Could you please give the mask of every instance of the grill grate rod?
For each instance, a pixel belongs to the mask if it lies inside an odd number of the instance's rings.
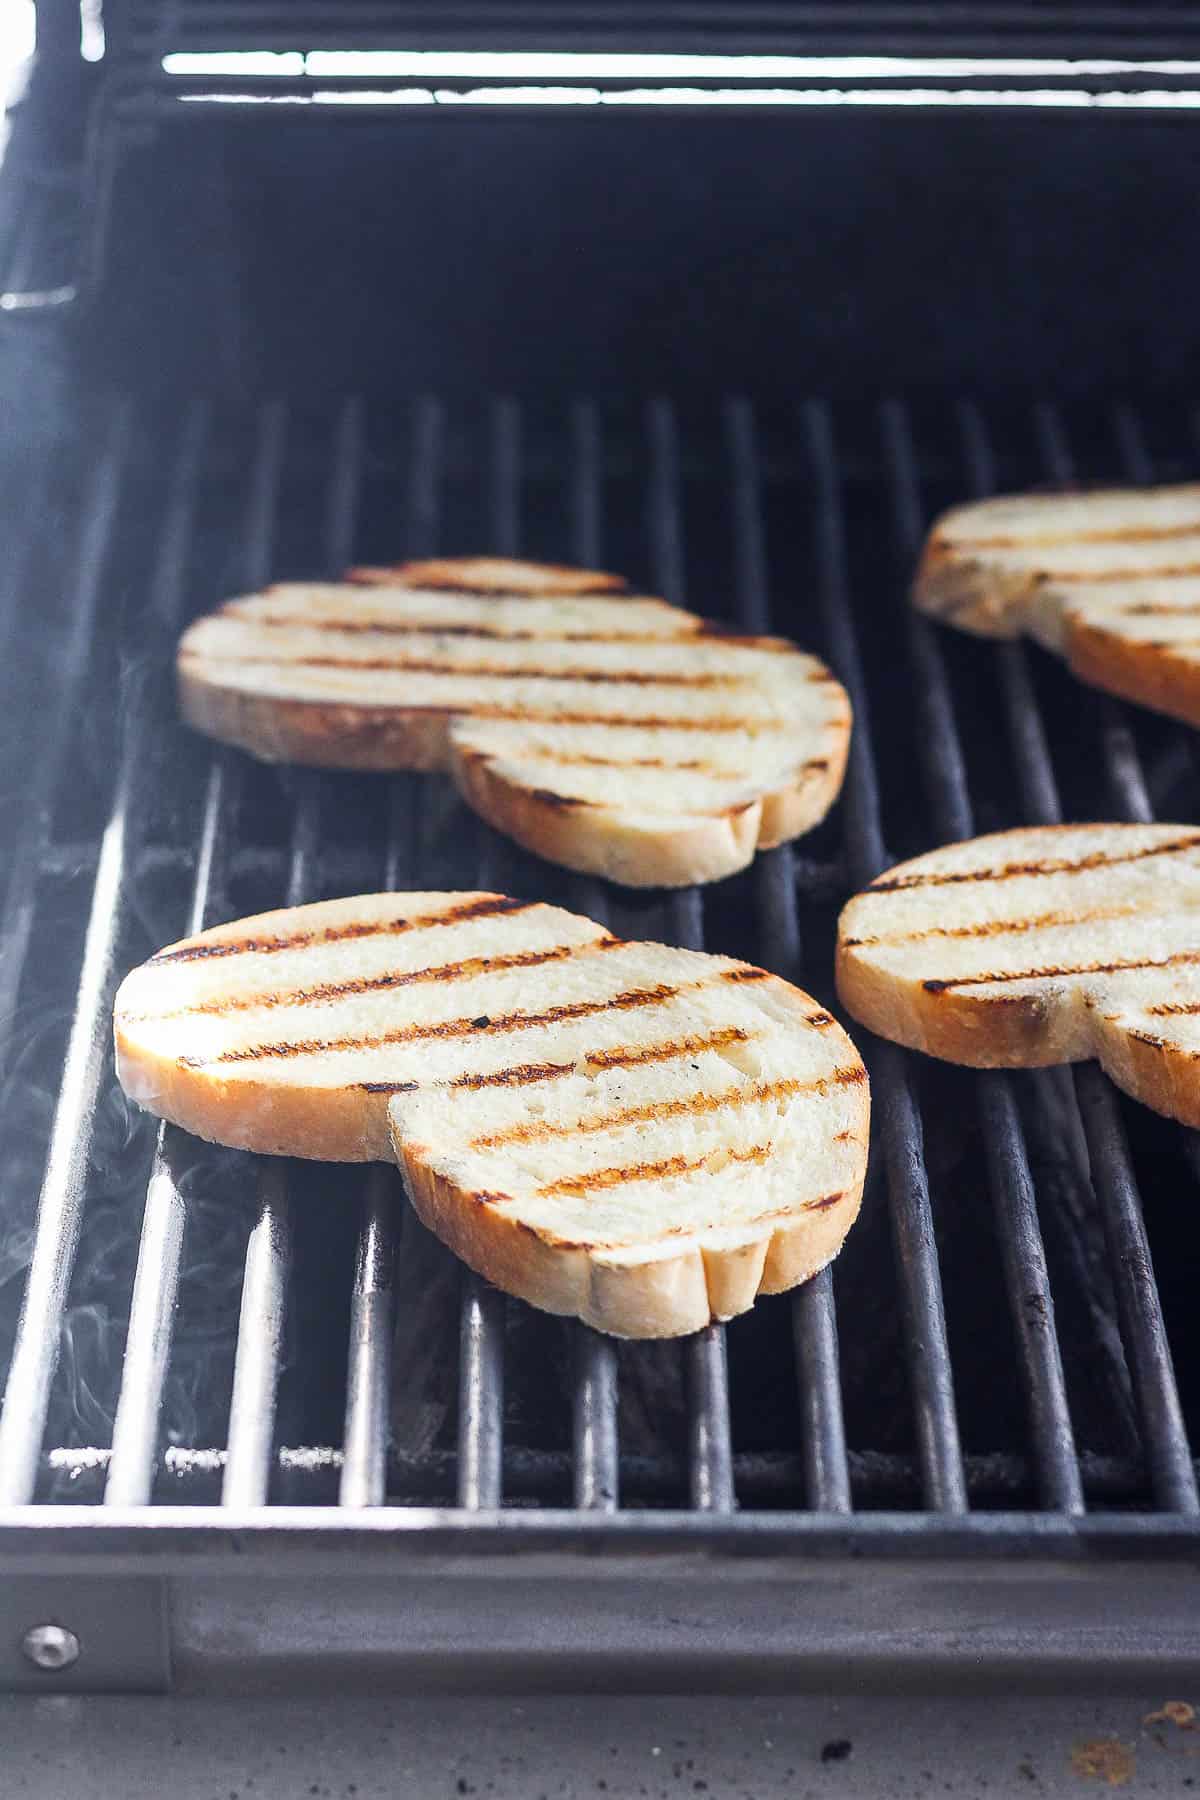
[[[827,1267],[795,1291],[791,1301],[792,1325],[800,1400],[806,1493],[810,1506],[819,1511],[845,1513],[852,1509],[841,1389],[837,1329],[832,1270]],[[772,627],[759,452],[752,405],[740,397],[728,405],[725,416],[726,451],[732,486],[735,575],[739,623],[747,633],[768,634]],[[803,964],[793,846],[787,844],[758,854],[755,871],[757,904],[762,938],[772,968],[789,980],[800,980]]]
[[[386,1496],[398,1200],[396,1171],[376,1166],[365,1179],[351,1299],[343,1453],[338,1502],[344,1506],[376,1506],[384,1503]],[[352,563],[366,452],[367,416],[362,397],[351,396],[342,405],[336,429],[325,536],[328,577],[338,580]],[[397,829],[391,830],[386,853],[387,874],[400,853]],[[321,847],[318,835],[313,854]]]
[[[59,1354],[61,1323],[80,1233],[94,1114],[107,1059],[131,815],[150,721],[144,696],[128,730],[95,874],[76,1000],[40,1195],[35,1240],[0,1421],[0,1504],[22,1504],[32,1499],[53,1376]],[[77,621],[73,629],[63,709],[52,725],[48,750],[36,769],[29,813],[34,838],[44,839],[68,743],[118,505],[121,479],[132,435],[132,411],[124,405],[113,413],[108,442],[90,495],[82,529],[76,591]],[[5,928],[14,932],[2,987],[10,1011],[27,945],[36,893],[37,855],[24,838],[15,851],[18,863],[6,905]]]
[[[109,1505],[141,1505],[150,1500],[156,1458],[158,1423],[168,1366],[173,1320],[187,1220],[187,1203],[175,1175],[177,1161],[188,1140],[165,1124],[160,1127],[147,1191],[105,1497]],[[220,755],[210,769],[192,899],[185,937],[202,930],[216,896],[223,892],[224,836],[231,765]]]
[[[574,1502],[579,1509],[615,1512],[619,1504],[618,1370],[614,1340],[579,1324],[574,1329],[574,1378],[572,1415]],[[584,399],[573,407],[570,420],[570,479],[571,555],[581,567],[599,567],[603,556],[603,437],[599,413],[593,402]],[[611,913],[608,890],[602,880],[578,876],[573,882],[573,901],[581,912],[608,927]]]
[[[177,1160],[188,1140],[165,1124],[160,1125],[146,1197],[105,1496],[108,1505],[140,1505],[150,1501],[156,1463],[158,1424],[168,1366],[174,1313],[187,1220],[187,1204],[176,1177]],[[199,932],[224,894],[228,849],[226,829],[235,774],[233,760],[223,752],[213,758],[206,790],[191,902],[183,936]],[[200,460],[207,429],[207,412],[197,407],[185,436],[177,496],[171,504],[155,589],[165,625],[179,627],[183,578],[193,522]]]
[[[104,447],[97,460],[81,506],[81,526],[72,585],[71,624],[57,680],[58,706],[50,705],[40,752],[29,767],[19,830],[10,850],[7,882],[0,922],[0,1018],[11,1019],[15,1012],[35,914],[37,883],[73,726],[81,711],[81,692],[86,675],[105,571],[108,563],[133,436],[131,406],[123,400],[110,413]],[[6,1063],[15,1035],[6,1032],[0,1051],[0,1071]]]
[[[1084,1511],[1084,1501],[1048,1271],[1025,1139],[1010,1078],[997,1070],[976,1077],[977,1104],[983,1133],[1006,1288],[1016,1337],[1042,1499],[1046,1505],[1072,1514]],[[971,837],[976,827],[942,648],[930,622],[908,608],[908,629],[918,687],[924,701],[919,741],[926,766],[935,829],[946,842]],[[920,549],[925,523],[908,415],[900,405],[891,402],[883,413],[884,444],[890,470],[900,553],[907,573]],[[1020,646],[1012,645],[1005,684],[1019,713],[1022,689],[1034,707]],[[1036,708],[1029,714],[1027,742],[1042,730]]]
[[[369,1172],[357,1252],[351,1310],[347,1403],[339,1499],[342,1506],[378,1506],[385,1502],[394,1303],[395,1231],[398,1179],[395,1170],[380,1165]]]
[[[1074,1076],[1112,1266],[1122,1330],[1132,1369],[1141,1420],[1142,1434],[1154,1495],[1163,1509],[1194,1514],[1200,1510],[1200,1501],[1139,1194],[1115,1092],[1097,1064],[1077,1065]],[[1044,402],[1037,410],[1035,423],[1047,475],[1057,483],[1071,482],[1075,477],[1074,461],[1058,409]],[[1138,477],[1151,472],[1148,459],[1129,472]]]
[[[730,1512],[735,1502],[725,1326],[714,1322],[686,1340],[683,1348],[688,1404],[687,1430],[690,1504],[701,1511]],[[673,405],[663,398],[648,402],[645,421],[649,463],[645,518],[651,567],[658,592],[673,603],[686,606],[686,575],[678,429]],[[698,887],[674,891],[668,903],[671,942],[696,951],[704,950],[703,896]]]
[[[900,1292],[924,1489],[929,1507],[950,1513],[966,1511],[967,1499],[924,1150],[923,1126],[903,1056],[895,1046],[880,1041],[872,1058],[875,1113],[887,1174],[891,1219],[901,1278]],[[850,693],[855,719],[843,799],[848,861],[856,886],[865,885],[891,863],[881,828],[879,784],[872,739],[866,684],[851,611],[838,463],[829,408],[814,400],[805,406],[801,422],[814,484],[819,591],[833,666]]]
[[[502,1501],[505,1296],[471,1270],[463,1270],[460,1324],[459,1420],[459,1505],[473,1510],[498,1508]],[[517,556],[520,530],[521,435],[519,410],[513,400],[501,396],[492,403],[489,416],[489,495],[491,536],[497,555]],[[479,822],[480,862],[476,886],[487,888],[486,864],[490,856],[486,827]]]
[[[267,1503],[272,1459],[275,1413],[285,1325],[287,1284],[291,1258],[291,1222],[284,1161],[263,1158],[258,1178],[259,1212],[247,1244],[237,1336],[222,1504],[239,1507],[261,1506]],[[270,579],[287,433],[287,403],[273,398],[260,409],[247,519],[244,561],[248,589],[259,589]],[[296,905],[304,896],[316,834],[316,790],[304,779],[294,819],[285,905]]]

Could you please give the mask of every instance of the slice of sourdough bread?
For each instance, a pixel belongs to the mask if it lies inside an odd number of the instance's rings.
[[[468,558],[460,563],[414,564],[391,571],[358,570],[346,584],[283,585],[230,603],[191,626],[178,650],[181,706],[191,725],[267,759],[369,769],[450,769],[467,800],[494,826],[551,860],[635,886],[681,885],[718,879],[749,864],[756,849],[792,839],[821,820],[841,789],[849,738],[851,710],[844,690],[823,664],[781,639],[731,637],[662,600],[621,594],[619,577]]]
[[[929,537],[915,580],[913,601],[922,610],[959,628],[983,635],[1014,637],[1026,632],[1065,658],[1074,673],[1087,683],[1200,725],[1200,483],[1157,488],[1096,490],[1088,493],[1007,497],[956,507],[939,519]]]
[[[164,950],[127,976],[116,999],[118,1076],[133,1100],[201,1136],[250,1150],[339,1161],[397,1158],[419,1216],[481,1274],[534,1304],[627,1337],[675,1336],[749,1308],[758,1292],[782,1291],[805,1279],[834,1257],[858,1211],[866,1165],[869,1105],[865,1068],[829,1012],[783,981],[733,959],[617,939],[593,922],[553,907],[487,894],[383,894],[301,907],[222,926]]]
[[[1034,1067],[1097,1057],[1118,1085],[1153,1109],[1200,1127],[1200,828],[1179,825],[1114,824],[1042,827],[1000,833],[948,846],[890,870],[845,907],[839,923],[836,982],[850,1013],[880,1035],[944,1059],[977,1067]]]

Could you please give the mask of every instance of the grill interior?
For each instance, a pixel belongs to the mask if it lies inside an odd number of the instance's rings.
[[[4,1206],[0,1221],[0,1351],[11,1366],[0,1434],[0,1502],[440,1504],[469,1508],[695,1509],[719,1513],[929,1511],[983,1532],[996,1510],[1197,1512],[1189,1433],[1200,1429],[1200,1362],[1189,1270],[1196,1265],[1196,1138],[1120,1099],[1095,1069],[972,1076],[866,1041],[876,1110],[865,1211],[833,1273],[681,1344],[623,1347],[505,1299],[463,1271],[412,1219],[394,1172],[282,1164],[213,1149],[130,1112],[113,1080],[108,1024],[116,979],[155,947],[209,922],[286,903],[380,888],[488,887],[563,902],[634,934],[751,957],[832,1002],[832,934],[840,901],[896,858],[975,831],[1068,818],[1196,818],[1191,734],[1080,689],[1042,652],[941,635],[903,603],[911,562],[930,513],[962,496],[1053,481],[1171,479],[1195,466],[1194,417],[1184,405],[1098,410],[940,402],[833,408],[822,401],[686,405],[415,398],[393,408],[295,395],[230,412],[200,401],[155,412],[120,397],[90,401],[74,447],[24,458],[0,562],[0,738],[13,776],[0,795],[0,824],[14,848],[0,920]],[[169,664],[178,629],[221,597],[274,578],[335,574],[350,562],[486,549],[621,569],[650,590],[751,630],[783,631],[826,657],[852,692],[857,722],[845,795],[830,822],[731,882],[674,896],[631,894],[553,869],[489,832],[437,777],[368,778],[261,767],[187,734],[174,720]]]

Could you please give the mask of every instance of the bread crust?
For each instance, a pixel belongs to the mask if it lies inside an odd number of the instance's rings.
[[[834,1260],[861,1208],[862,1180],[834,1204],[737,1241],[718,1230],[690,1237],[676,1246],[657,1247],[642,1258],[610,1257],[584,1246],[556,1242],[476,1195],[465,1192],[432,1169],[419,1147],[406,1147],[400,1161],[406,1187],[419,1218],[464,1261],[488,1281],[543,1311],[579,1318],[600,1332],[627,1339],[662,1339],[684,1336],[749,1310],[758,1295],[785,1292],[810,1278]]]
[[[428,709],[407,711],[285,699],[240,691],[212,683],[182,666],[178,670],[179,705],[186,723],[206,735],[236,746],[264,761],[385,773],[401,768],[421,772],[439,771],[446,766],[449,729],[454,715]]]

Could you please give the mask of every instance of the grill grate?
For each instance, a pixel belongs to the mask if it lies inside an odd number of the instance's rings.
[[[1039,652],[949,641],[899,602],[928,511],[953,495],[1079,475],[1063,415],[1046,405],[1027,418],[966,404],[920,416],[898,403],[836,420],[825,402],[760,409],[741,397],[698,419],[659,399],[638,416],[579,400],[560,419],[500,398],[480,416],[427,398],[383,420],[350,397],[329,417],[276,399],[245,421],[196,404],[171,431],[117,403],[48,515],[75,520],[73,553],[38,516],[8,560],[10,640],[35,592],[61,591],[41,671],[23,669],[23,721],[47,720],[4,906],[0,982],[10,1033],[3,1101],[15,1219],[37,1136],[42,1188],[22,1314],[15,1330],[0,1438],[0,1500],[220,1501],[239,1515],[274,1499],[359,1506],[439,1500],[469,1511],[568,1505],[600,1515],[648,1507],[728,1515],[748,1530],[765,1509],[839,1514],[920,1509],[986,1535],[998,1507],[1075,1516],[1090,1508],[1197,1514],[1196,1474],[1173,1364],[1191,1327],[1185,1295],[1156,1287],[1138,1182],[1146,1179],[1160,1263],[1195,1254],[1194,1225],[1169,1205],[1197,1168],[1194,1138],[1125,1106],[1094,1067],[1017,1076],[934,1071],[886,1043],[871,1046],[876,1167],[863,1220],[837,1269],[730,1327],[632,1355],[587,1330],[541,1320],[464,1272],[458,1282],[457,1394],[446,1372],[440,1424],[417,1439],[391,1439],[394,1325],[419,1322],[418,1241],[393,1171],[306,1170],[207,1150],[167,1127],[154,1138],[119,1108],[106,1046],[118,972],[159,941],[237,911],[378,885],[499,885],[566,901],[622,928],[744,953],[827,994],[835,903],[902,853],[1000,824],[1106,814],[1147,819],[1192,767],[1185,733],[1077,691]],[[178,730],[162,670],[182,618],[235,586],[362,559],[481,545],[631,569],[658,591],[758,630],[785,629],[827,654],[852,693],[857,719],[845,796],[834,821],[719,889],[642,900],[545,868],[474,823],[432,777],[379,781],[257,769]],[[1181,471],[1191,449],[1179,421],[1155,417],[1156,457],[1136,413],[1078,422],[1091,472],[1138,480]],[[97,749],[87,705],[136,657],[115,763]],[[47,956],[76,970],[72,1011],[21,1044],[21,1021],[37,1021]],[[978,1292],[955,1289],[944,1267],[1002,1289],[1012,1325],[973,1332]],[[20,1103],[40,1070],[58,1093],[44,1134],[22,1122]],[[1096,1184],[1062,1185],[1060,1142],[1084,1143]],[[215,1322],[195,1367],[189,1319],[211,1303]],[[105,1354],[88,1363],[79,1313],[99,1321]],[[236,570],[221,560],[243,511]],[[878,1254],[885,1206],[894,1255]],[[907,1388],[891,1363],[902,1340]],[[1007,1397],[1016,1370],[1024,1417]]]

